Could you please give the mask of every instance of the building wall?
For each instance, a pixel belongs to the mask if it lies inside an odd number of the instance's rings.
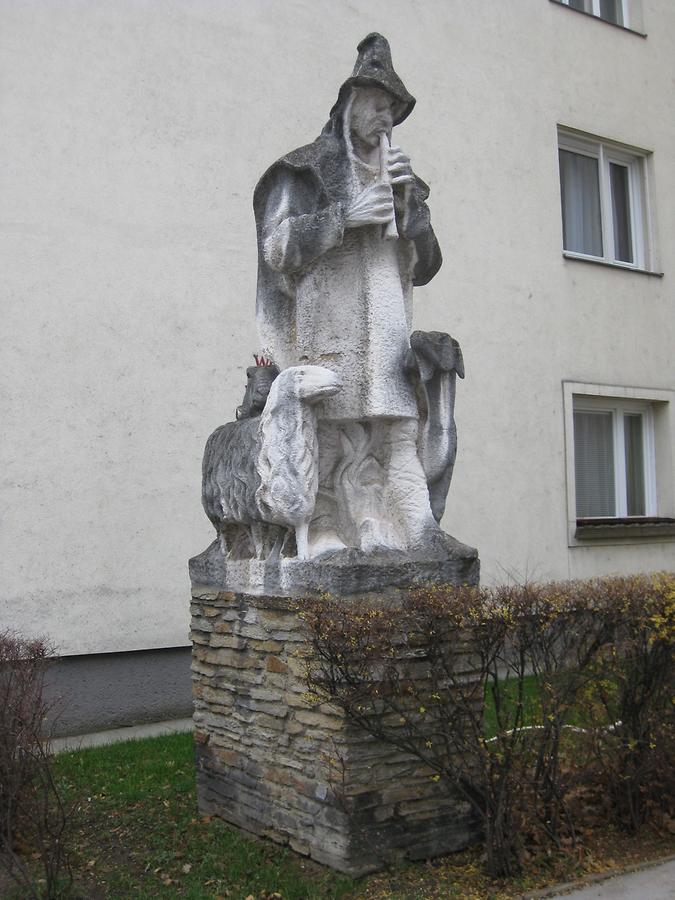
[[[56,659],[47,672],[44,695],[50,709],[46,729],[51,737],[76,735],[106,730],[127,725],[189,717],[192,713],[191,680],[190,672],[191,656],[189,647],[152,650],[75,655]]]
[[[484,3],[304,0],[141,0],[89,3],[79,0],[0,3],[2,43],[2,217],[5,327],[0,374],[4,389],[0,625],[51,636],[62,654],[73,656],[186,645],[189,589],[186,560],[209,544],[213,532],[200,507],[200,460],[205,439],[215,426],[233,417],[257,343],[254,320],[256,249],[251,197],[257,178],[274,159],[318,135],[364,34],[377,29],[390,39],[395,67],[419,103],[395,136],[431,189],[430,207],[445,261],[437,278],[416,292],[416,328],[450,331],[462,344],[467,369],[456,400],[460,447],[444,525],[453,535],[480,548],[485,581],[516,577],[556,578],[673,567],[675,543],[669,538],[569,547],[562,381],[673,389],[675,197],[675,5],[669,0],[642,0],[645,38],[543,0],[488,0]],[[559,123],[651,151],[658,277],[563,259],[556,129]],[[674,418],[669,410],[661,458],[665,478],[659,513],[674,516],[673,473]]]

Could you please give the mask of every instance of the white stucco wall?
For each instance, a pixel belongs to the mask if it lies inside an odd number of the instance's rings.
[[[514,575],[544,578],[674,567],[675,543],[669,541],[568,548],[562,380],[673,389],[675,230],[675,4],[670,0],[643,0],[645,39],[542,0],[447,2],[272,0],[0,0],[3,306],[0,625],[50,635],[64,654],[180,645],[187,642],[189,584],[185,560],[208,545],[213,532],[200,507],[200,461],[205,438],[215,426],[233,417],[257,343],[254,322],[256,251],[251,199],[256,180],[272,160],[317,136],[354,61],[358,41],[371,30],[381,30],[391,42],[395,67],[419,103],[396,137],[432,190],[430,206],[446,263],[431,284],[416,293],[416,327],[450,331],[463,346],[467,375],[458,392],[459,455],[444,525],[455,536],[479,547],[487,580]],[[659,278],[562,259],[556,124],[560,123],[652,151]],[[672,475],[673,420],[670,416],[663,467]],[[659,513],[674,515],[671,476]]]

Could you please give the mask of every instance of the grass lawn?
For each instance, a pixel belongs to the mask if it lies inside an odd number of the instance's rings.
[[[524,723],[534,724],[540,720],[539,684],[537,679],[533,674],[523,678],[523,695]],[[517,679],[511,679],[503,678],[500,685],[500,692],[505,699],[507,707],[504,712],[505,720],[512,724],[517,697]],[[484,725],[484,736],[493,737],[498,730],[494,701],[489,683],[485,690]]]
[[[76,892],[87,900],[106,897],[114,900],[165,897],[205,898],[276,898],[279,894],[286,900],[344,897],[354,885],[353,881],[307,862],[273,844],[246,838],[217,819],[200,818],[196,810],[195,781],[191,734],[179,734],[62,754],[55,759],[56,773],[69,798],[77,804],[73,857]]]
[[[536,675],[528,675],[523,678],[522,687],[523,721],[524,725],[535,725],[542,722],[542,685]],[[500,682],[499,690],[504,704],[503,715],[504,721],[509,727],[514,724],[518,685],[518,679],[514,677],[503,677]],[[492,737],[498,732],[498,727],[494,701],[490,683],[487,683],[485,693],[484,724],[484,733],[486,737]],[[583,725],[583,710],[577,704],[566,717],[566,722],[571,725]],[[559,686],[563,676],[557,676]]]
[[[59,781],[77,808],[72,839],[76,897],[88,900],[169,897],[271,900],[302,898],[361,898],[371,900],[427,900],[453,897],[468,900],[503,900],[520,896],[524,891],[621,865],[674,853],[673,836],[647,829],[639,838],[629,838],[605,826],[584,835],[582,844],[574,853],[552,854],[549,849],[533,850],[522,878],[508,882],[494,882],[482,873],[480,847],[427,863],[407,864],[357,882],[331,872],[273,844],[248,838],[215,819],[199,818],[196,809],[191,734],[181,734],[62,754],[54,760]]]

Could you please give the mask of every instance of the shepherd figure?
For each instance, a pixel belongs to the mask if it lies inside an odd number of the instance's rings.
[[[391,142],[393,128],[407,118],[416,103],[393,68],[388,41],[374,32],[361,41],[353,74],[343,84],[321,135],[312,143],[291,152],[272,165],[261,178],[254,195],[259,255],[257,313],[260,336],[280,367],[309,364],[331,368],[342,380],[343,390],[324,401],[318,411],[319,493],[308,540],[311,555],[348,546],[370,551],[378,548],[427,549],[442,542],[442,533],[432,514],[424,471],[417,454],[418,412],[414,387],[404,368],[412,322],[412,287],[428,283],[443,261],[426,206],[429,189],[413,172],[408,156]]]

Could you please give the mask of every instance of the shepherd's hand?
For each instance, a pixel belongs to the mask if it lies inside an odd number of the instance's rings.
[[[346,212],[345,221],[345,227],[354,228],[374,224],[385,224],[391,221],[395,216],[392,190],[390,185],[379,183],[367,188],[358,195]]]
[[[414,180],[414,178],[409,157],[402,151],[400,147],[393,146],[389,148],[387,164],[388,173],[392,184],[393,186],[411,184]]]

